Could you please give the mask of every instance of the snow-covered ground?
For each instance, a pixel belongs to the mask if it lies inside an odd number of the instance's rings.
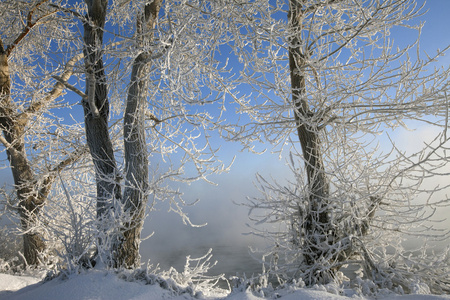
[[[0,274],[0,300],[100,300],[123,300],[127,299],[138,300],[158,300],[162,299],[179,300],[194,300],[195,298],[187,293],[180,295],[162,288],[157,284],[149,285],[139,282],[129,282],[121,279],[111,272],[100,270],[91,270],[77,275],[72,275],[65,279],[59,278],[44,282],[35,277]],[[343,295],[334,294],[326,291],[325,288],[302,288],[290,287],[265,295],[255,294],[248,290],[243,290],[222,294],[209,295],[207,290],[199,299],[217,300],[221,299],[232,300],[255,300],[270,299],[293,300],[313,299],[317,300],[336,299],[372,299],[368,297],[361,297],[350,291],[344,291]],[[382,293],[377,295],[376,299],[419,300],[431,300],[450,299],[450,295],[398,295]]]

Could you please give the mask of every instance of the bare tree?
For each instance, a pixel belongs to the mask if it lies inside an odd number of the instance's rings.
[[[294,148],[289,160],[295,179],[288,187],[260,179],[265,197],[251,202],[252,213],[262,209],[267,213],[256,217],[259,222],[285,224],[285,231],[276,232],[275,244],[271,254],[274,272],[279,274],[286,272],[288,278],[301,277],[308,285],[333,280],[341,266],[359,254],[367,268],[367,274],[378,274],[375,282],[384,284],[382,272],[374,262],[377,251],[370,247],[369,238],[382,235],[371,227],[401,231],[405,229],[398,217],[412,220],[419,208],[425,210],[424,205],[399,213],[395,208],[406,202],[411,209],[412,191],[420,190],[421,177],[408,177],[407,171],[419,170],[433,173],[437,167],[425,164],[446,141],[445,134],[438,138],[433,147],[426,147],[415,159],[401,155],[394,158],[391,151],[383,155],[369,142],[385,131],[404,125],[405,120],[428,122],[427,116],[437,117],[430,123],[444,130],[447,118],[447,109],[445,93],[448,89],[448,69],[438,69],[433,72],[426,70],[445,52],[439,51],[434,56],[421,59],[417,40],[404,48],[396,48],[389,38],[391,28],[416,29],[420,34],[420,26],[410,25],[409,21],[422,13],[414,1],[393,0],[383,1],[334,1],[294,0],[273,2],[257,1],[251,4],[238,3],[234,10],[237,21],[230,26],[230,31],[234,35],[234,53],[243,63],[240,81],[249,84],[256,91],[257,97],[235,97],[235,101],[250,119],[224,132],[230,140],[239,140],[249,147],[255,142],[268,141],[283,155],[287,144]],[[301,155],[295,149],[295,140],[300,142]],[[408,284],[399,279],[395,284],[405,288]],[[295,157],[304,161],[304,167],[297,166]],[[430,218],[429,213],[421,216],[420,221]],[[285,253],[284,266],[280,257]]]

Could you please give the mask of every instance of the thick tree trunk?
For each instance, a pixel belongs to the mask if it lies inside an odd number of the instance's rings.
[[[140,243],[140,235],[143,225],[146,205],[148,197],[148,158],[145,131],[145,109],[147,94],[147,82],[146,78],[151,60],[151,53],[147,52],[143,52],[135,58],[130,79],[131,83],[128,94],[124,119],[124,140],[126,180],[123,201],[126,211],[130,214],[131,222],[125,225],[125,229],[123,233],[123,240],[118,249],[117,263],[122,266],[131,267],[138,267],[140,263],[139,247]],[[142,42],[148,42],[152,40],[155,23],[162,1],[156,0],[146,6],[142,18],[142,22],[138,22],[137,27],[137,34],[140,38]]]
[[[117,169],[112,143],[110,139],[108,126],[109,106],[109,102],[107,96],[107,88],[105,72],[102,57],[103,35],[107,4],[108,0],[85,0],[88,7],[87,21],[84,25],[84,33],[85,49],[84,53],[86,78],[86,91],[87,99],[83,99],[83,103],[85,118],[85,126],[87,142],[95,167],[97,190],[97,218],[99,222],[100,231],[106,232],[108,228],[102,228],[102,225],[108,226],[106,219],[111,209],[113,209],[115,199],[119,200],[121,197],[119,178],[119,173]],[[99,239],[99,248],[104,248],[104,240]],[[108,251],[112,249],[99,249]]]
[[[27,120],[25,115],[21,117],[16,115],[10,97],[10,89],[11,85],[9,73],[8,58],[0,40],[0,123],[0,127],[7,144],[7,156],[11,167],[17,195],[19,202],[19,212],[22,229],[24,233],[23,237],[24,255],[27,265],[35,265],[39,264],[39,253],[45,250],[45,244],[41,234],[35,231],[35,226],[38,214],[41,207],[45,201],[45,197],[38,197],[36,191],[34,178],[32,170],[26,156],[24,139],[23,139],[25,127]]]
[[[296,0],[290,0],[290,9],[288,17],[290,30],[289,60],[292,94],[292,99],[294,106],[294,112],[298,135],[301,144],[307,175],[310,196],[309,197],[309,208],[303,226],[303,245],[304,261],[307,266],[312,266],[322,258],[326,253],[327,247],[325,246],[329,241],[331,228],[328,203],[329,187],[320,149],[320,141],[318,129],[317,118],[309,108],[304,72],[306,67],[305,62],[305,56],[302,52],[302,49],[300,36],[302,28],[302,1]]]

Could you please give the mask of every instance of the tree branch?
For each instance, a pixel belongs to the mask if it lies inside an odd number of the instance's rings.
[[[11,45],[9,45],[5,51],[7,58],[11,54],[14,49],[28,34],[35,25],[37,25],[40,20],[54,13],[54,12],[49,13],[37,18],[35,22],[32,22],[32,18],[34,13],[36,9],[44,3],[48,1],[49,0],[42,0],[36,4],[29,12],[27,16],[27,22],[21,33],[19,35],[14,41]]]
[[[84,93],[74,86],[70,84],[66,81],[62,80],[64,79],[58,76],[54,75],[52,77],[58,81],[58,83],[59,83],[63,85],[70,90],[76,93],[84,99],[87,99],[88,96]]]
[[[315,3],[308,7],[302,10],[302,14],[308,13],[316,10],[319,8],[339,2],[343,1],[341,0],[328,0],[330,1],[323,2],[319,2]]]
[[[21,113],[17,117],[18,120],[24,120],[28,119],[29,115],[38,111],[47,103],[51,101],[61,95],[64,86],[75,92],[84,98],[86,97],[86,95],[73,86],[67,83],[68,79],[72,76],[75,64],[84,57],[84,53],[80,53],[69,60],[66,65],[60,77],[55,75],[51,76],[58,81],[54,86],[52,90],[40,101],[34,102]]]
[[[4,145],[7,150],[11,151],[15,151],[14,147],[3,137],[4,136],[0,134],[0,142]]]
[[[78,148],[68,155],[69,156],[51,169],[51,172],[59,172],[69,165],[77,161],[82,156],[89,151],[88,150],[87,144],[83,146]]]
[[[78,148],[68,155],[65,159],[60,162],[50,170],[49,175],[44,179],[38,192],[37,203],[42,204],[46,200],[51,188],[52,184],[56,177],[56,173],[60,172],[67,166],[75,162],[84,155],[88,150],[88,148],[85,144],[85,146]]]

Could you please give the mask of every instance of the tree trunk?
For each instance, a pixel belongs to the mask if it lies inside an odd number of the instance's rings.
[[[294,106],[294,113],[298,136],[301,144],[307,175],[310,196],[309,197],[309,208],[306,214],[302,232],[304,233],[303,245],[304,260],[307,266],[313,266],[317,261],[323,257],[326,251],[324,244],[328,244],[328,238],[331,228],[328,203],[329,187],[322,158],[322,154],[320,148],[320,141],[318,129],[317,118],[309,108],[307,97],[306,85],[304,72],[306,67],[305,61],[306,57],[302,52],[301,37],[302,23],[302,1],[295,0],[291,0],[288,17],[290,33],[291,34],[289,48],[289,62],[292,93],[292,99]]]
[[[39,197],[36,192],[34,177],[32,170],[26,156],[24,137],[24,132],[27,119],[25,115],[21,117],[16,115],[10,96],[10,90],[11,86],[8,63],[8,57],[3,48],[2,42],[0,40],[0,127],[7,144],[7,156],[11,167],[17,195],[19,202],[19,213],[22,229],[24,233],[23,237],[24,255],[27,265],[35,265],[39,264],[39,253],[45,250],[45,244],[41,234],[35,231],[35,227],[38,213],[45,201],[45,197]]]
[[[106,232],[109,228],[102,228],[103,225],[108,226],[106,219],[111,209],[113,209],[115,199],[119,200],[121,197],[119,178],[119,173],[117,169],[112,143],[110,139],[108,126],[109,106],[109,102],[107,96],[107,88],[105,72],[102,57],[103,35],[107,4],[108,0],[85,0],[88,6],[87,21],[84,25],[84,34],[85,48],[84,52],[86,80],[86,92],[87,98],[82,101],[84,109],[86,137],[95,168],[97,191],[97,217],[100,228],[100,232]],[[99,239],[99,250],[108,252],[112,249],[103,249],[105,240]]]
[[[123,201],[125,205],[125,211],[131,215],[131,223],[125,225],[124,239],[119,248],[117,261],[128,267],[139,266],[140,262],[139,250],[140,236],[147,199],[148,181],[148,161],[144,125],[145,120],[146,86],[145,82],[142,78],[146,76],[148,55],[140,54],[134,61],[131,77],[131,85],[128,92],[124,121],[124,135],[125,167],[126,177]]]
[[[131,222],[125,225],[123,236],[123,240],[118,249],[118,255],[116,261],[119,265],[127,267],[139,267],[140,263],[139,247],[140,243],[140,235],[143,225],[146,205],[148,197],[148,158],[145,131],[145,109],[147,94],[147,82],[146,78],[151,60],[151,53],[147,52],[142,52],[136,57],[134,61],[130,80],[131,84],[129,89],[124,119],[124,145],[126,181],[123,200],[126,212],[130,214]],[[153,38],[153,31],[155,23],[162,1],[156,0],[151,3],[146,5],[145,8],[142,22],[137,22],[137,36],[139,36],[142,42],[150,42]]]

